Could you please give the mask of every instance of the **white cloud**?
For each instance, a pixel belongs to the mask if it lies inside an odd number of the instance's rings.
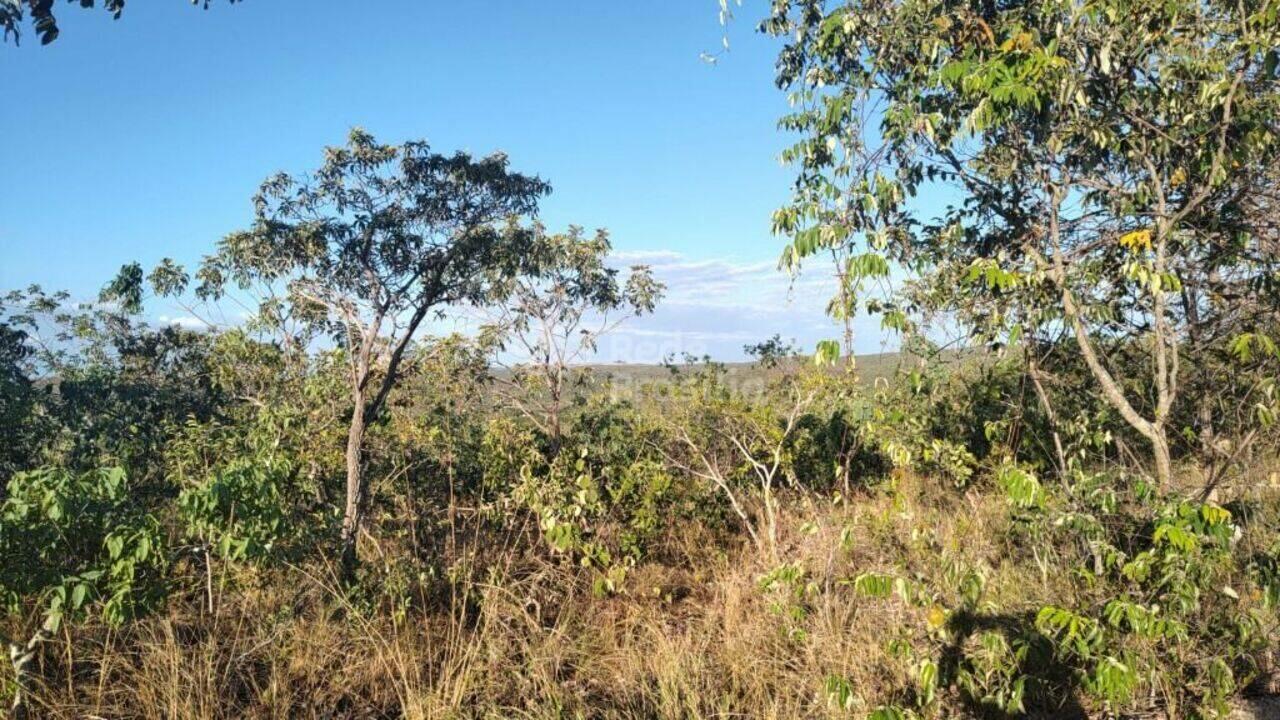
[[[694,259],[678,252],[663,250],[634,250],[611,253],[608,264],[624,271],[632,264],[649,264],[655,277],[666,285],[666,293],[653,314],[629,319],[600,341],[592,362],[655,363],[670,355],[708,355],[720,361],[745,360],[744,347],[777,335],[810,351],[819,339],[836,338],[842,330],[824,311],[837,286],[828,266],[815,262],[796,278],[779,269],[775,260],[754,258],[742,259],[727,257]],[[877,319],[861,315],[855,323],[856,350],[863,353],[879,352],[897,346],[880,328]],[[456,309],[443,318],[430,320],[428,334],[473,333],[485,321],[482,313]],[[209,326],[197,317],[182,314],[158,315],[157,322],[199,331]],[[228,308],[228,318],[214,318],[217,323],[241,324],[249,313]]]
[[[682,257],[680,253],[672,251],[653,251],[641,250],[639,251],[615,251],[610,254],[610,259],[619,264],[658,264],[678,261]]]
[[[161,324],[173,326],[178,326],[190,330],[203,330],[209,327],[207,323],[200,319],[192,316],[176,316],[160,315],[157,319]]]
[[[791,277],[770,260],[742,260],[731,258],[693,259],[673,251],[631,251],[612,254],[612,265],[620,267],[640,261],[650,265],[655,277],[667,285],[666,294],[652,315],[630,320],[600,343],[597,361],[655,362],[670,354],[710,355],[714,358],[731,361],[744,358],[743,346],[778,334],[808,350],[820,339],[836,337],[840,330],[824,311],[835,289],[835,279],[819,265],[798,277]],[[886,348],[885,337],[874,318],[860,317],[855,324],[858,352],[877,352]]]

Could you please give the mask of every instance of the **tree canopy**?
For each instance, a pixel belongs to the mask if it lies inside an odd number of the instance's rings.
[[[352,410],[347,449],[347,493],[343,536],[345,565],[351,567],[367,490],[362,476],[365,427],[383,410],[414,338],[431,313],[451,305],[481,302],[527,264],[536,234],[519,220],[536,212],[538,200],[551,189],[543,180],[510,171],[502,153],[476,159],[463,152],[442,156],[420,140],[396,146],[379,144],[369,133],[355,129],[345,147],[327,147],[323,164],[313,175],[297,177],[282,173],[267,179],[253,199],[256,220],[248,229],[228,234],[195,273],[195,298],[213,303],[232,293],[249,294],[257,303],[250,327],[276,335],[289,352],[305,352],[316,337],[327,336],[345,353]],[[192,280],[182,268],[167,259],[151,272],[149,280],[161,295],[182,295]]]
[[[863,303],[883,313],[886,325],[904,329],[907,315],[945,311],[988,343],[1037,344],[1066,338],[1075,344],[1107,402],[1155,448],[1158,474],[1168,478],[1168,425],[1187,373],[1187,345],[1223,344],[1259,328],[1260,313],[1273,328],[1280,282],[1275,228],[1266,209],[1275,206],[1280,88],[1277,84],[1277,2],[1161,2],[1051,0],[1015,3],[861,0],[834,5],[808,0],[775,2],[764,29],[789,40],[779,57],[777,82],[790,90],[798,109],[780,124],[802,136],[783,156],[799,167],[794,201],[775,214],[775,229],[792,237],[782,261],[790,267],[831,250],[839,253],[846,288],[866,276],[886,277],[891,262],[914,273],[917,283]],[[1111,367],[1100,347],[1142,347],[1143,390],[1125,386],[1134,368]],[[957,197],[957,202],[934,214],[917,197]]]
[[[20,41],[21,28],[25,19],[24,15],[29,15],[33,30],[39,38],[42,45],[46,45],[57,39],[60,32],[54,12],[55,0],[0,0],[0,27],[6,40],[12,37],[16,43]],[[126,0],[103,0],[101,7],[115,19],[121,18]],[[96,4],[95,0],[67,0],[78,2],[81,8],[93,8]],[[201,5],[204,9],[208,9],[210,0],[191,0],[191,5]],[[230,4],[241,0],[228,0]]]

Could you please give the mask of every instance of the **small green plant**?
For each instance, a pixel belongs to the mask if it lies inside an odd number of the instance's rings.
[[[22,712],[29,671],[43,643],[68,624],[95,613],[114,626],[154,606],[165,594],[162,579],[166,558],[158,522],[136,505],[124,470],[108,468],[77,474],[61,468],[51,467],[15,474],[9,481],[0,510],[0,608],[27,627],[35,626],[26,639],[6,638],[16,684],[13,703],[15,715]]]
[[[973,645],[965,655],[956,675],[957,684],[967,696],[980,705],[1005,714],[1016,714],[1025,712],[1024,699],[1029,678],[1022,670],[1029,651],[1029,645],[1020,639],[1010,642],[1002,633],[986,631],[978,635]]]
[[[996,477],[997,483],[1005,493],[1010,503],[1016,507],[1025,508],[1035,508],[1042,507],[1044,502],[1044,494],[1040,483],[1035,474],[1014,464],[1006,463],[999,468]]]
[[[812,599],[816,597],[819,591],[818,584],[804,566],[795,562],[788,562],[775,567],[760,577],[757,582],[759,589],[770,599],[769,608],[771,613],[784,619],[784,630],[787,638],[796,642],[803,642],[807,636],[807,632],[802,623],[810,615]]]
[[[608,594],[620,590],[628,568],[645,558],[663,529],[664,524],[683,511],[682,506],[691,496],[691,489],[678,481],[643,440],[655,431],[647,421],[625,405],[584,407],[550,452],[530,452],[512,448],[498,452],[498,458],[518,458],[517,481],[510,491],[511,500],[535,514],[544,539],[552,551],[600,571],[595,584],[596,593]],[[517,442],[527,442],[532,436],[516,433]],[[504,460],[508,471],[515,462]]]
[[[1100,598],[1097,605],[1087,608],[1043,607],[1036,617],[1036,628],[1052,641],[1057,659],[1072,668],[1085,692],[1114,713],[1135,708],[1150,688],[1176,688],[1176,703],[1214,717],[1225,709],[1227,699],[1239,686],[1238,674],[1254,668],[1250,659],[1261,643],[1258,611],[1252,610],[1235,587],[1250,582],[1231,547],[1239,532],[1229,511],[1215,504],[1172,501],[1157,505],[1143,542],[1123,548],[1109,541],[1105,530],[1120,511],[1117,497],[1110,497],[1093,508],[1105,517],[1089,526],[1094,534],[1088,559],[1076,576],[1094,587],[1092,594]],[[1152,500],[1145,488],[1136,488],[1140,506]],[[1086,500],[1099,497],[1092,491],[1081,496]],[[1193,655],[1184,654],[1188,646],[1197,648]],[[1265,592],[1253,593],[1264,604]]]
[[[849,679],[841,675],[831,674],[824,679],[823,686],[823,695],[828,707],[845,712],[853,710],[861,701]]]
[[[289,465],[268,459],[264,461],[245,460],[216,471],[199,484],[183,490],[178,499],[178,505],[187,533],[203,547],[227,561],[256,561],[273,555],[286,531],[286,504],[283,500],[284,481],[289,475]]]

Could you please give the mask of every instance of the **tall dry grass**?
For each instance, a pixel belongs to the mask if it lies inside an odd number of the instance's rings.
[[[893,569],[941,578],[956,563],[991,573],[993,598],[1030,607],[1064,590],[1053,576],[1031,570],[1016,549],[1001,544],[1004,509],[994,497],[931,492],[927,483],[904,478],[897,490],[845,504],[795,497],[782,517],[782,557],[806,572],[799,588],[763,589],[759,580],[773,568],[746,545],[725,545],[694,524],[669,537],[663,561],[633,568],[621,593],[600,598],[591,591],[591,571],[549,556],[534,544],[502,547],[504,561],[477,562],[483,539],[470,543],[472,557],[452,559],[467,570],[437,597],[389,592],[375,567],[364,592],[343,592],[330,566],[290,567],[268,574],[238,576],[209,613],[197,589],[171,600],[165,613],[117,628],[86,626],[44,648],[36,693],[39,712],[50,717],[264,718],[399,717],[414,718],[786,718],[842,715],[824,694],[824,679],[838,675],[858,689],[858,704],[870,707],[896,699],[910,683],[910,664],[885,649],[899,635],[927,625],[919,609],[857,596],[845,582],[860,571]],[[394,568],[394,551],[380,547],[385,568]]]
[[[409,593],[395,591],[399,556],[394,548],[380,547],[361,592],[342,591],[331,567],[320,565],[238,577],[210,614],[197,591],[170,599],[167,612],[116,629],[86,626],[46,647],[39,666],[38,713],[55,718],[478,718],[807,718],[863,716],[877,705],[910,700],[918,656],[902,648],[937,646],[930,608],[858,595],[848,581],[862,572],[887,571],[928,580],[948,608],[960,604],[964,572],[975,571],[986,578],[980,605],[1009,613],[1031,611],[1049,602],[1070,605],[1074,586],[1050,557],[1013,541],[1007,504],[997,495],[939,489],[937,484],[903,475],[892,489],[847,502],[792,496],[783,506],[780,556],[803,572],[794,583],[761,584],[776,567],[741,542],[731,544],[696,523],[672,533],[658,561],[633,568],[621,593],[601,598],[591,591],[591,571],[550,556],[534,541],[490,547],[478,536],[460,544],[453,580],[430,579]],[[841,678],[854,692],[843,708],[828,686],[828,678]],[[942,718],[964,705],[944,696]]]

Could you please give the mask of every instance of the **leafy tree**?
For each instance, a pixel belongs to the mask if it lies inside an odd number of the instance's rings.
[[[778,84],[790,89],[798,110],[781,124],[802,137],[784,156],[799,166],[794,201],[775,215],[775,228],[792,236],[783,260],[792,265],[835,247],[868,264],[891,260],[922,274],[909,290],[871,303],[892,327],[905,327],[905,311],[950,313],[986,342],[1039,344],[1066,338],[1088,367],[1090,383],[1123,420],[1152,445],[1157,477],[1171,477],[1170,421],[1185,381],[1185,352],[1216,335],[1229,335],[1241,289],[1251,288],[1250,303],[1275,318],[1280,277],[1273,232],[1249,206],[1261,194],[1273,198],[1280,92],[1276,78],[1280,24],[1275,2],[1123,1],[972,2],[856,0],[832,6],[818,0],[778,0],[763,28],[789,40],[778,58]],[[923,193],[953,194],[960,200],[932,217],[912,198]],[[1108,362],[1123,347],[1141,356],[1123,366]]]
[[[352,130],[347,146],[326,148],[324,165],[311,177],[294,177],[281,173],[265,181],[254,199],[255,221],[250,228],[227,235],[197,271],[196,298],[214,303],[231,292],[252,293],[259,304],[252,325],[265,330],[297,329],[284,337],[287,345],[301,351],[320,334],[328,334],[345,353],[352,410],[346,444],[346,493],[342,531],[342,559],[348,574],[354,569],[358,537],[368,495],[363,476],[365,429],[377,419],[400,375],[407,351],[427,318],[450,305],[482,302],[523,266],[534,235],[517,220],[536,212],[538,200],[550,187],[538,178],[511,172],[502,153],[475,160],[464,152],[449,156],[433,153],[425,142],[415,141],[396,146],[378,144],[366,131]],[[168,260],[152,273],[151,280],[164,295],[183,293],[190,280]]]
[[[632,266],[624,281],[617,270],[606,265],[610,245],[606,231],[599,230],[589,239],[578,226],[571,226],[566,234],[546,234],[541,227],[535,228],[539,236],[528,259],[529,270],[509,280],[493,304],[494,330],[503,336],[502,350],[513,346],[518,358],[505,385],[519,390],[505,395],[550,439],[553,449],[559,446],[566,390],[574,375],[570,366],[585,361],[595,352],[599,338],[628,318],[652,312],[666,287],[654,279],[647,265]]]
[[[761,367],[769,369],[775,368],[787,361],[795,359],[801,355],[801,350],[791,341],[783,341],[780,334],[775,334],[771,337],[761,342],[744,344],[743,349],[746,354],[754,358]]]
[[[60,32],[53,12],[54,0],[0,0],[0,24],[6,40],[12,35],[16,44],[20,37],[20,28],[24,20],[24,10],[30,14],[34,32],[40,37],[41,44],[46,45],[58,38]],[[102,6],[115,19],[121,17],[125,4],[125,0],[104,0]],[[96,5],[95,0],[78,0],[81,8],[92,8]],[[191,0],[191,5],[202,5],[205,10],[209,7],[209,0]],[[240,0],[227,0],[232,4]]]
[[[29,435],[35,424],[34,414],[38,392],[28,373],[29,358],[35,353],[27,342],[28,336],[24,330],[0,319],[0,435],[8,439],[0,450],[0,477],[7,477],[27,464],[32,446]],[[0,304],[0,317],[5,314]]]
[[[0,323],[9,328],[14,347],[14,391],[3,403],[26,413],[7,452],[23,459],[15,469],[28,469],[46,461],[82,471],[108,465],[127,467],[138,489],[165,481],[157,463],[173,425],[192,417],[204,420],[218,413],[224,398],[210,380],[209,336],[175,327],[152,328],[138,322],[133,312],[140,309],[141,268],[131,264],[105,289],[100,303],[73,303],[65,292],[49,293],[36,286],[6,294],[0,305]]]

